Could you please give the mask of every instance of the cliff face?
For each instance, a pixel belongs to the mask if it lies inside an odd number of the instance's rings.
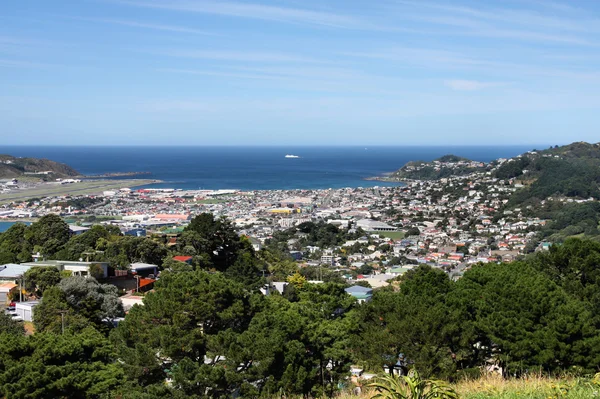
[[[59,178],[76,176],[80,175],[80,173],[66,164],[60,163],[46,159],[28,158],[20,158],[7,155],[0,155],[0,178],[17,178],[26,174],[44,172],[51,172],[48,174],[40,174],[35,176],[43,178]]]

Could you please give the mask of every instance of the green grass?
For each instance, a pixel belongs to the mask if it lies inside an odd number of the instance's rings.
[[[539,376],[533,376],[517,379],[504,379],[497,375],[486,375],[478,379],[462,381],[451,385],[458,394],[459,399],[587,399],[600,398],[600,378],[577,378],[573,377],[557,378],[551,378]],[[367,387],[364,382],[362,395],[357,399],[370,399],[375,395],[375,391]],[[358,398],[345,391],[337,399],[342,399]]]
[[[392,238],[390,239],[396,240],[404,238],[405,234],[404,232],[392,231],[387,231],[383,232],[376,232],[376,234],[378,234],[387,238]]]
[[[570,378],[556,379],[536,376],[520,379],[503,379],[497,376],[486,376],[477,380],[458,383],[455,388],[460,395],[460,399],[516,399],[520,398],[537,399],[577,399],[600,398],[600,386],[597,379]]]

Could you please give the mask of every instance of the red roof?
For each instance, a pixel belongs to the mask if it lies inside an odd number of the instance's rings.
[[[192,260],[193,257],[191,256],[174,256],[173,259],[177,261],[186,262]]]

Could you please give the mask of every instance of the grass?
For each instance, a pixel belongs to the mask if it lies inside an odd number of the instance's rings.
[[[542,399],[587,399],[600,397],[600,386],[597,380],[569,377],[559,379],[536,376],[530,376],[526,378],[518,379],[504,379],[497,375],[487,375],[476,380],[460,382],[454,386],[462,399],[515,399],[519,398]]]
[[[381,232],[376,232],[381,236],[383,236],[387,238],[392,238],[390,239],[396,240],[404,238],[405,234],[404,232],[394,231],[385,231]]]
[[[504,379],[497,375],[487,375],[475,380],[466,380],[452,385],[458,394],[460,399],[587,399],[600,398],[600,379],[567,377],[561,378],[551,378],[539,376],[531,376],[520,379]],[[376,392],[365,388],[359,398],[348,393],[341,394],[338,398],[343,399],[357,398],[366,399],[372,398]]]
[[[24,321],[26,322],[23,322],[26,334],[26,335],[30,335],[34,334],[35,330],[34,326],[32,322]]]

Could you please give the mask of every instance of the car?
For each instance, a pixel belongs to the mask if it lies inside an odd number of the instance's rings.
[[[15,316],[12,316],[12,319],[16,321],[24,321],[24,320],[21,316],[17,315],[13,315]]]
[[[5,309],[10,312],[14,312],[16,308],[14,307],[16,306],[9,306]]]

